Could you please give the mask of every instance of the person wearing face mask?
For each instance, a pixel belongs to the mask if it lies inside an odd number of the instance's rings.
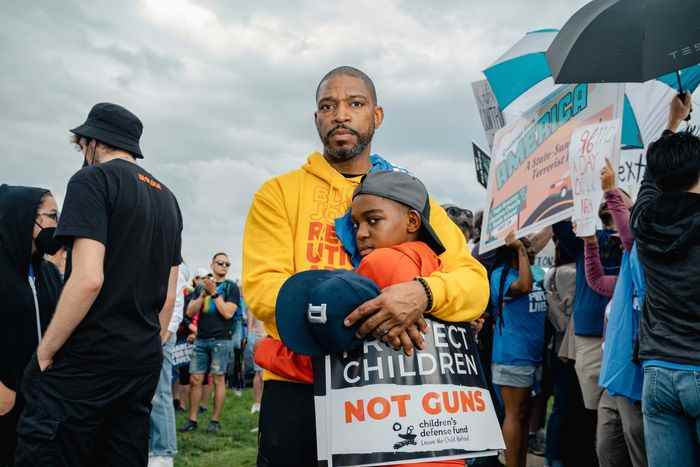
[[[149,413],[162,368],[164,349],[172,340],[168,328],[174,307],[181,254],[182,217],[175,196],[165,184],[136,162],[143,157],[139,142],[143,127],[139,118],[124,107],[110,103],[98,103],[91,109],[85,123],[71,130],[86,166],[73,175],[68,183],[60,220],[55,235],[68,251],[64,286],[52,320],[23,375],[22,390],[27,403],[18,423],[15,467],[59,466],[68,467],[109,466],[147,467],[149,438]]]
[[[0,467],[13,466],[16,441],[16,429],[19,416],[24,406],[24,400],[20,391],[21,376],[37,347],[54,311],[61,288],[61,278],[58,270],[43,257],[57,253],[62,246],[53,238],[58,216],[56,200],[47,189],[4,185],[0,185],[0,324],[0,415]]]

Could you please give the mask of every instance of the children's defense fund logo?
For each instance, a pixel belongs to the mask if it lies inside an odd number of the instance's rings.
[[[397,442],[393,445],[393,450],[398,450],[406,446],[411,445],[417,445],[416,439],[418,435],[413,434],[414,428],[413,426],[408,426],[405,433],[400,433],[403,428],[401,424],[397,422],[392,427],[394,432],[396,432],[401,441]]]

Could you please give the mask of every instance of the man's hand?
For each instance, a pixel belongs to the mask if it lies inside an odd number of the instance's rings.
[[[601,181],[601,187],[604,192],[610,191],[616,188],[615,172],[610,161],[606,157],[606,166],[602,169],[600,177]]]
[[[40,345],[37,350],[36,354],[39,367],[41,372],[44,372],[46,369],[51,367],[53,363],[53,355],[49,355],[48,351],[47,351]]]
[[[194,343],[194,342],[196,338],[196,334],[194,333],[190,334],[189,334],[186,339],[187,343],[191,343],[190,344]]]
[[[681,96],[677,95],[671,100],[668,129],[675,132],[685,118],[689,115],[692,110],[692,101],[690,93],[686,91]]]
[[[16,398],[16,392],[8,388],[0,381],[0,416],[6,415],[8,413],[12,410],[15,404]]]
[[[422,350],[424,343],[420,331],[426,331],[427,325],[422,318],[428,302],[425,291],[420,283],[416,281],[409,281],[384,288],[379,296],[362,304],[346,318],[345,325],[349,327],[360,321],[365,320],[356,333],[360,339],[372,334],[378,338],[397,347],[396,343],[400,342],[406,355],[411,355],[414,347]],[[415,329],[409,329],[413,324],[418,324],[419,328]],[[422,325],[418,323],[422,320]]]
[[[475,335],[480,333],[483,328],[485,321],[483,317],[469,322],[470,327],[473,329]]]
[[[172,331],[171,333],[167,328],[165,329],[161,329],[160,336],[162,345],[165,345],[166,342],[168,342],[172,335]]]
[[[214,281],[210,278],[205,278],[203,282],[204,290],[208,295],[212,295],[216,293],[216,285]]]

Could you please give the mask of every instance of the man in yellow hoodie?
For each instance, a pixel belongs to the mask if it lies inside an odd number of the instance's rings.
[[[317,87],[315,121],[324,149],[323,154],[313,151],[302,168],[266,181],[255,195],[245,226],[243,244],[243,290],[252,313],[263,322],[267,333],[275,339],[280,339],[275,324],[275,306],[278,293],[284,282],[295,273],[312,269],[352,269],[353,259],[339,239],[341,224],[336,223],[349,209],[353,192],[363,175],[373,170],[392,169],[391,165],[379,156],[371,154],[371,143],[374,132],[383,122],[383,109],[378,105],[374,84],[366,74],[352,67],[338,67],[324,76]],[[470,255],[460,230],[431,196],[430,222],[447,250],[440,256],[442,270],[420,280],[411,281],[385,288],[378,297],[362,305],[348,317],[347,324],[365,320],[357,332],[362,336],[374,336],[397,348],[402,346],[407,354],[422,346],[423,314],[430,314],[446,321],[463,322],[479,318],[488,300],[489,288],[485,269]],[[266,371],[259,427],[258,467],[279,466],[310,467],[317,465],[313,390],[312,385],[287,380]]]

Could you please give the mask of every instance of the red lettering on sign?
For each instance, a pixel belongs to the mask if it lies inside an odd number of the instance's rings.
[[[454,391],[450,392],[442,392],[445,411],[448,413],[457,413],[460,408],[459,402],[460,396],[458,391]]]
[[[425,394],[422,400],[422,405],[424,410],[427,414],[436,415],[441,412],[441,406],[439,401],[440,397],[438,393],[430,392]],[[431,400],[436,400],[432,405]]]
[[[382,397],[376,397],[369,400],[367,407],[367,412],[369,416],[378,421],[387,417],[391,411],[391,407],[389,401]],[[378,404],[380,407],[380,411],[376,410]]]
[[[469,392],[460,391],[460,400],[463,412],[467,412],[474,411],[475,409],[473,393]]]
[[[403,394],[401,395],[396,395],[391,397],[391,400],[396,403],[398,409],[398,413],[399,417],[406,417],[406,401],[411,399],[410,394]]]
[[[482,412],[486,410],[486,405],[482,397],[482,395],[481,391],[475,391],[474,394],[474,399],[477,405],[476,404],[476,409],[478,412]]]
[[[349,401],[345,401],[344,405],[345,409],[345,419],[346,423],[352,423],[353,416],[360,422],[365,420],[364,404],[364,400],[358,400],[355,406]]]

